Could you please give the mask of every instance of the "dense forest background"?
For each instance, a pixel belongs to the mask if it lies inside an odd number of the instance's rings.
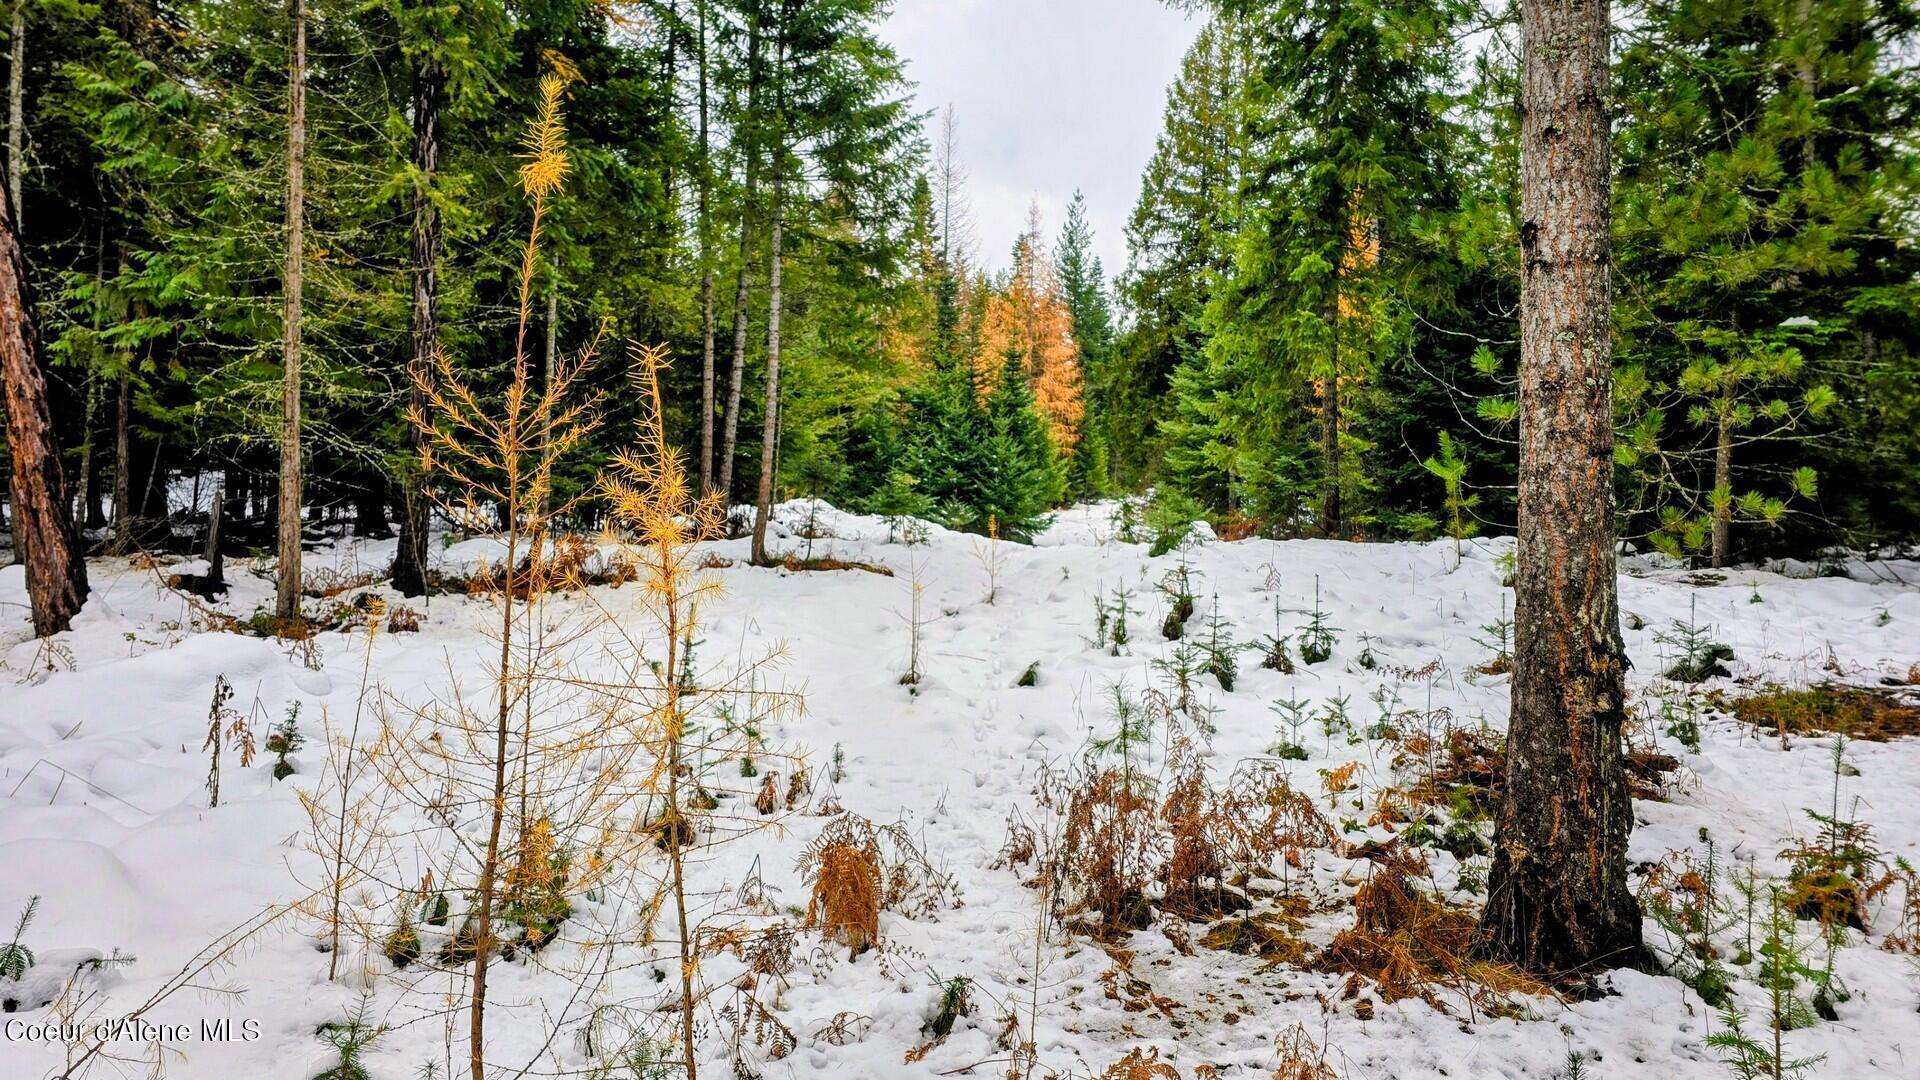
[[[1519,282],[1516,17],[1505,5],[1433,0],[1222,0],[1187,3],[1205,23],[1166,97],[1163,130],[1128,225],[1126,266],[1100,265],[1083,204],[1012,237],[975,235],[954,116],[916,112],[908,69],[880,34],[887,0],[304,0],[304,234],[296,261],[287,256],[290,87],[295,64],[289,5],[227,0],[15,0],[10,6],[8,182],[44,348],[52,421],[78,523],[101,550],[188,544],[207,515],[168,491],[222,489],[227,540],[271,551],[281,489],[287,268],[301,264],[300,466],[308,526],[344,520],[368,534],[419,528],[412,372],[442,350],[483,387],[504,382],[514,350],[520,251],[530,215],[516,175],[542,75],[562,74],[573,175],[547,212],[532,327],[547,366],[598,339],[611,415],[557,483],[581,491],[633,432],[623,342],[667,345],[669,426],[700,480],[742,502],[799,495],[1021,539],[1066,501],[1152,491],[1145,516],[1210,518],[1222,533],[1416,539],[1511,530]],[[1616,9],[1613,200],[1618,519],[1627,540],[1704,562],[1912,542],[1920,533],[1920,84],[1913,72],[1920,8],[1910,0],[1650,0]]]

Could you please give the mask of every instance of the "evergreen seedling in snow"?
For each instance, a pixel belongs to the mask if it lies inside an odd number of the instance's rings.
[[[1766,936],[1759,949],[1760,964],[1757,979],[1767,996],[1766,1032],[1751,1036],[1746,1029],[1747,1015],[1732,1001],[1718,1011],[1722,1029],[1709,1035],[1707,1042],[1734,1076],[1743,1080],[1790,1080],[1807,1074],[1825,1055],[1790,1060],[1783,1042],[1785,1033],[1813,1025],[1816,1016],[1800,993],[1803,982],[1811,973],[1795,933],[1794,920],[1776,885],[1767,890]]]
[[[1186,560],[1184,550],[1181,563],[1166,574],[1158,586],[1158,590],[1167,598],[1168,612],[1162,626],[1163,637],[1168,640],[1178,640],[1184,633],[1185,625],[1195,612],[1195,601],[1192,582],[1193,572]]]
[[[1109,609],[1111,618],[1107,636],[1110,655],[1117,656],[1124,655],[1131,638],[1127,617],[1130,613],[1129,603],[1132,593],[1125,589],[1116,589],[1113,606]]]
[[[1442,480],[1445,495],[1443,504],[1448,516],[1447,533],[1452,540],[1456,568],[1462,561],[1461,541],[1477,533],[1477,523],[1467,516],[1478,505],[1479,496],[1464,493],[1464,480],[1467,464],[1458,454],[1450,433],[1443,431],[1439,435],[1439,453],[1437,457],[1428,457],[1422,461],[1423,469]]]
[[[1665,673],[1667,677],[1681,682],[1698,683],[1712,677],[1727,677],[1730,673],[1722,662],[1733,658],[1733,651],[1729,646],[1714,639],[1712,626],[1699,623],[1697,616],[1697,597],[1690,599],[1690,612],[1687,621],[1674,620],[1670,631],[1658,631],[1654,636],[1656,642],[1674,649],[1677,656]]]
[[[1274,601],[1274,633],[1265,636],[1248,646],[1261,653],[1261,667],[1287,674],[1294,674],[1295,668],[1290,652],[1292,635],[1281,633],[1281,606],[1277,596]]]
[[[284,779],[295,772],[289,756],[304,746],[304,737],[298,729],[298,718],[300,711],[300,701],[289,702],[286,714],[272,729],[264,745],[267,751],[276,755],[272,775],[275,780]]]
[[[369,1075],[361,1060],[363,1053],[382,1035],[384,1030],[368,1021],[369,1001],[364,996],[353,1014],[340,1021],[328,1022],[320,1027],[319,1036],[334,1048],[338,1056],[337,1061],[316,1075],[312,1080],[369,1080]]]
[[[37,913],[40,897],[36,895],[30,897],[17,919],[12,939],[4,945],[0,945],[0,979],[18,982],[35,963],[35,955],[21,940]]]
[[[1319,580],[1316,575],[1314,607],[1307,622],[1298,631],[1299,645],[1302,662],[1312,666],[1329,659],[1337,640],[1338,629],[1330,624],[1320,602]]]
[[[1111,734],[1092,740],[1091,749],[1097,754],[1112,754],[1120,757],[1123,780],[1130,789],[1148,780],[1136,771],[1134,761],[1135,750],[1146,746],[1151,736],[1152,718],[1150,712],[1133,699],[1124,683],[1109,684],[1108,691],[1111,702],[1111,716],[1115,726]]]
[[[1500,619],[1481,626],[1482,636],[1474,638],[1475,643],[1494,652],[1494,658],[1475,669],[1489,675],[1506,673],[1512,671],[1512,657],[1511,653],[1513,626],[1513,621],[1508,615],[1506,598],[1503,593]]]
[[[1237,658],[1238,646],[1231,640],[1231,630],[1220,610],[1218,594],[1213,597],[1207,622],[1208,637],[1200,646],[1204,658],[1201,669],[1206,673],[1213,675],[1223,691],[1232,692],[1237,676]]]
[[[1273,701],[1269,707],[1287,727],[1288,733],[1286,739],[1275,743],[1268,751],[1275,756],[1291,760],[1306,760],[1309,755],[1303,744],[1302,730],[1309,718],[1307,711],[1308,701],[1290,697]]]

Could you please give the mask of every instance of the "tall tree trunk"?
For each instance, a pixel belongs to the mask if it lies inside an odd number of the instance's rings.
[[[1717,435],[1714,462],[1714,492],[1712,498],[1711,566],[1717,569],[1724,565],[1730,554],[1730,532],[1733,506],[1731,476],[1734,441],[1733,412],[1735,407],[1731,380],[1720,406],[1717,421]]]
[[[439,156],[439,119],[444,104],[445,78],[437,62],[429,57],[420,59],[412,84],[414,148],[413,163],[417,174],[412,227],[412,277],[411,350],[408,366],[411,462],[402,475],[402,522],[392,575],[393,587],[404,596],[420,596],[427,591],[428,540],[430,509],[424,489],[425,475],[420,466],[427,448],[426,428],[420,423],[428,409],[424,386],[432,376],[437,335],[437,264],[440,239],[440,218],[432,196]]]
[[[739,270],[735,287],[732,361],[725,408],[720,456],[718,489],[731,498],[733,473],[748,334],[749,270],[752,253],[752,228],[757,176],[757,154],[752,131],[748,130],[745,146],[745,197],[740,216],[739,243]],[[759,22],[756,14],[749,28],[748,92],[746,115],[751,119],[757,111],[761,79],[761,43]]]
[[[304,200],[306,0],[291,0],[292,59],[290,68],[285,265],[283,323],[283,382],[278,521],[278,568],[275,611],[282,620],[298,617],[301,584],[302,488],[300,437],[301,431],[301,328],[304,257]]]
[[[715,363],[716,357],[714,292],[715,274],[712,261],[710,200],[711,176],[707,7],[709,0],[696,0],[698,35],[698,141],[697,208],[698,256],[702,270],[701,301],[703,324],[701,438],[699,474],[702,492],[710,492],[714,489]]]
[[[206,580],[211,591],[224,588],[224,557],[220,542],[220,527],[226,504],[225,477],[215,485],[208,507],[207,530],[205,540],[204,556],[208,564]]]
[[[1320,513],[1321,534],[1336,539],[1342,531],[1340,417],[1341,406],[1339,376],[1340,369],[1338,285],[1336,276],[1336,291],[1323,316],[1329,338],[1329,373],[1323,389],[1321,416],[1322,485]]]
[[[766,535],[775,481],[776,455],[779,439],[781,332],[783,301],[782,258],[784,220],[783,185],[776,151],[770,245],[767,365],[761,455],[751,553],[752,561],[757,564],[767,563]]]
[[[1633,818],[1622,753],[1625,659],[1619,628],[1614,530],[1610,315],[1609,6],[1605,0],[1523,0],[1520,447],[1514,665],[1506,774],[1478,946],[1482,953],[1555,978],[1644,960],[1640,913],[1627,884],[1626,849]]]
[[[8,90],[7,179],[7,193],[11,203],[13,229],[18,236],[23,228],[23,182],[25,149],[24,96],[25,41],[26,33],[24,0],[14,0],[10,33],[10,56]]]
[[[125,357],[117,380],[115,414],[115,455],[113,493],[113,537],[108,550],[113,554],[124,554],[131,542],[135,509],[132,499],[132,455],[130,426],[131,384],[130,372],[131,358]]]
[[[10,206],[0,205],[0,384],[4,384],[7,442],[11,465],[10,475],[11,527],[15,557],[23,564],[33,627],[37,636],[48,636],[67,629],[88,594],[86,568],[71,515],[69,497],[50,412],[25,255],[13,226]]]

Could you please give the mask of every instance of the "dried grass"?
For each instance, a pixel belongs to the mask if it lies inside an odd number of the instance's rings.
[[[1898,692],[1825,683],[1797,690],[1773,686],[1755,694],[1729,700],[1721,693],[1710,699],[1742,721],[1777,735],[1842,732],[1852,739],[1880,742],[1900,737],[1920,735],[1920,708]]]

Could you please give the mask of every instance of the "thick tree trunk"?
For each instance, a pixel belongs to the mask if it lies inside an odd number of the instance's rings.
[[[758,565],[768,562],[766,538],[775,481],[780,403],[780,373],[783,296],[782,262],[783,248],[783,186],[776,163],[770,241],[767,367],[761,454],[751,552],[752,561]]]
[[[11,530],[15,556],[24,566],[32,623],[37,636],[47,636],[67,629],[88,594],[88,582],[51,417],[25,256],[13,227],[10,207],[0,204],[0,381],[3,385],[10,470]]]
[[[1523,0],[1521,386],[1514,670],[1506,775],[1478,949],[1555,979],[1644,960],[1640,914],[1627,882],[1626,849],[1633,818],[1622,753],[1625,660],[1618,620],[1615,543],[1612,520],[1613,450],[1610,325],[1609,4],[1591,0]]]
[[[740,217],[739,246],[739,267],[734,298],[733,353],[726,402],[720,453],[718,489],[731,499],[734,463],[748,334],[749,267],[752,255],[752,221],[757,179],[757,153],[749,131],[745,152],[745,196]],[[749,45],[747,114],[752,117],[757,110],[761,78],[761,42],[757,17],[750,27]]]
[[[279,560],[276,594],[276,613],[282,620],[298,617],[301,585],[302,489],[300,437],[301,419],[301,326],[304,259],[304,199],[306,0],[291,0],[292,61],[290,70],[286,229],[283,324],[283,386],[280,455],[278,551]]]
[[[408,366],[411,462],[402,475],[402,522],[392,575],[393,587],[404,596],[418,596],[426,593],[430,510],[423,486],[426,477],[420,465],[428,445],[423,425],[427,404],[424,387],[432,375],[437,336],[437,265],[440,236],[440,216],[431,196],[439,155],[439,121],[444,102],[445,78],[435,61],[422,58],[413,80],[414,165],[419,184],[414,197],[412,232],[412,276],[411,352]]]

